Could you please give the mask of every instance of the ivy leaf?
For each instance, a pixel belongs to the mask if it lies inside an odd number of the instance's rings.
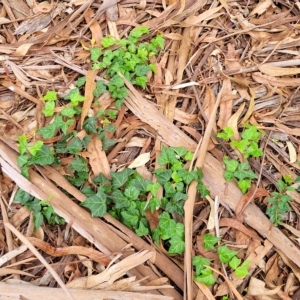
[[[44,95],[44,97],[42,99],[49,102],[53,102],[57,100],[57,93],[54,91],[47,91],[46,95]]]
[[[144,90],[146,87],[146,83],[148,82],[148,78],[145,76],[139,76],[135,78],[136,84],[143,88]]]
[[[227,156],[224,156],[223,161],[226,166],[227,171],[232,172],[234,172],[237,168],[239,164],[237,160],[229,160]]]
[[[129,227],[131,227],[136,228],[138,224],[139,218],[139,216],[135,213],[133,213],[129,211],[121,211],[121,215],[124,223]]]
[[[212,234],[205,234],[203,237],[204,248],[207,249],[211,250],[215,249],[215,244],[220,241],[220,238],[217,237]]]
[[[89,170],[87,166],[87,163],[84,158],[80,157],[76,155],[74,160],[70,163],[69,168],[70,170],[74,170],[78,172],[88,172]]]
[[[241,153],[245,153],[245,152],[247,148],[250,143],[248,140],[243,139],[240,141],[235,141],[235,140],[230,143],[230,144],[232,147],[236,147]]]
[[[75,83],[76,87],[83,87],[81,86],[85,85],[86,81],[86,76],[81,76],[83,77],[79,77],[77,81]]]
[[[124,195],[129,199],[132,201],[135,200],[137,200],[140,194],[140,192],[136,187],[132,186],[131,187],[127,187],[124,192]]]
[[[223,175],[226,180],[226,181],[231,182],[234,178],[234,173],[227,170],[226,170]]]
[[[100,95],[105,93],[106,91],[107,93],[107,88],[105,82],[103,80],[100,80],[96,81],[96,87],[94,91],[93,92],[94,97],[98,98]]]
[[[128,208],[130,206],[130,202],[124,194],[118,189],[114,191],[113,192],[109,198],[113,199],[113,201],[115,204],[115,208],[117,209]]]
[[[22,135],[18,137],[18,140],[19,144],[18,149],[21,155],[25,154],[27,149],[28,143],[27,144],[27,139],[26,135]]]
[[[196,275],[200,275],[201,271],[205,269],[205,267],[203,266],[207,265],[205,266],[210,266],[210,260],[204,257],[200,256],[194,256],[192,260],[192,264],[196,269]]]
[[[83,126],[87,133],[87,134],[96,133],[97,133],[96,124],[97,120],[96,117],[88,117],[84,122]]]
[[[227,263],[239,252],[231,250],[226,246],[225,245],[223,246],[218,247],[218,254],[219,258],[222,263]]]
[[[195,277],[194,280],[198,282],[202,283],[208,286],[213,285],[216,281],[215,277],[214,277],[211,269],[206,268],[202,271],[201,275]]]
[[[67,145],[67,149],[69,153],[74,154],[75,154],[82,150],[83,146],[82,140],[78,137],[74,136],[76,137],[73,137],[69,144]]]
[[[241,259],[237,258],[239,257],[234,256],[229,262],[229,266],[234,270],[236,270],[240,264],[241,263]]]
[[[234,134],[234,132],[232,128],[228,127],[224,127],[223,130],[224,131],[219,133],[218,132],[217,137],[222,139],[226,141],[230,141],[229,140]]]
[[[98,189],[97,193],[94,195],[88,198],[83,202],[80,205],[85,207],[89,209],[91,211],[91,215],[94,217],[103,217],[105,214],[107,210],[107,204],[106,206],[107,197],[105,193],[100,189]]]
[[[74,94],[78,94],[80,93],[78,88],[73,88],[75,89],[72,89],[68,92],[69,93],[64,96],[64,100],[70,100],[72,95]]]
[[[260,138],[261,133],[257,130],[257,127],[252,125],[253,126],[248,126],[250,127],[246,129],[242,134],[242,138],[246,140],[258,141]]]
[[[247,275],[248,275],[248,269],[251,263],[251,261],[249,260],[247,260],[243,262],[243,264],[235,269],[235,274],[239,277],[243,277]]]
[[[205,185],[201,182],[200,181],[197,185],[196,190],[197,188],[197,192],[198,190],[202,198],[207,197],[205,196],[210,195],[210,192]]]
[[[54,161],[55,160],[54,153],[55,152],[51,151],[50,147],[46,145],[42,145],[41,149],[33,156],[28,160],[28,165],[37,164],[44,166],[42,165],[51,165]]]
[[[65,107],[61,110],[61,115],[65,117],[71,118],[74,117],[75,114],[77,114],[77,110],[76,110],[72,107],[67,107],[69,106]]]
[[[162,35],[160,34],[155,37],[156,38],[151,39],[151,44],[156,47],[160,47],[158,48],[162,49],[164,48],[164,43],[165,41]]]
[[[157,195],[157,193],[161,186],[159,183],[150,183],[152,184],[148,184],[146,189],[148,190],[146,191],[150,191],[153,197],[156,197]]]
[[[64,134],[68,134],[67,133],[69,126],[74,124],[74,120],[72,119],[71,119],[67,120],[68,121],[62,123],[61,125],[61,129]]]
[[[163,147],[160,156],[158,158],[158,163],[161,165],[172,164],[176,161],[177,161],[176,155],[172,149],[170,148]]]
[[[36,132],[40,134],[41,134],[44,139],[49,139],[53,137],[55,135],[56,127],[54,123],[54,122],[52,123],[47,126],[41,128]]]
[[[176,227],[176,222],[172,219],[170,217],[169,213],[165,212],[163,212],[159,217],[159,224],[161,236],[162,239],[165,240],[170,239],[172,236],[175,225]]]
[[[112,185],[113,189],[116,189],[122,187],[128,180],[129,176],[133,174],[135,171],[131,169],[127,168],[125,168],[125,169],[119,172],[113,172],[111,173],[112,181]]]
[[[149,33],[149,29],[145,26],[142,26],[138,27],[132,30],[130,34],[130,36],[137,38],[139,38],[143,35],[147,33]]]
[[[52,116],[54,113],[55,106],[55,102],[49,101],[50,102],[46,102],[45,105],[45,106],[42,112],[43,112],[46,117]]]
[[[153,173],[156,175],[158,183],[161,183],[159,184],[163,185],[170,181],[172,173],[173,172],[169,169],[156,169]]]
[[[241,190],[243,193],[244,194],[246,193],[251,186],[251,180],[249,179],[245,179],[243,180],[239,180],[238,182],[238,186]]]
[[[17,159],[18,166],[21,168],[27,164],[28,162],[29,156],[26,152],[25,154],[21,155],[18,156]]]
[[[98,47],[94,47],[96,48],[92,48],[90,49],[91,59],[93,62],[97,62],[100,57],[102,54],[102,52],[100,48]]]
[[[113,46],[115,43],[115,41],[113,37],[103,37],[101,41],[102,46],[105,48],[107,48]]]
[[[17,191],[14,197],[14,201],[23,205],[24,205],[28,202],[33,200],[33,196],[32,196],[28,193],[25,191],[21,189],[17,189],[19,190]]]
[[[43,214],[39,211],[35,211],[33,216],[34,228],[35,233],[39,227],[43,224],[44,219]]]
[[[35,156],[37,152],[40,151],[43,145],[43,142],[41,141],[36,141],[34,145],[29,147],[28,148],[28,152],[29,150],[30,154],[34,156],[34,154]]]
[[[142,221],[142,219],[139,223],[139,225],[138,229],[135,230],[137,231],[135,231],[138,236],[144,236],[148,234],[149,234],[149,230]]]
[[[191,161],[193,159],[194,153],[190,151],[189,151],[185,154],[184,159],[187,161]]]
[[[74,93],[70,95],[70,99],[73,106],[78,106],[79,102],[83,102],[86,98],[84,96],[80,95],[79,91],[78,93]]]
[[[173,254],[182,254],[184,252],[185,248],[185,243],[182,237],[178,236],[174,236],[169,240],[170,246],[168,253]]]

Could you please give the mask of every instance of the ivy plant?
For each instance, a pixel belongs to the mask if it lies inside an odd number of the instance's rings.
[[[16,193],[14,197],[14,201],[21,204],[21,205],[26,206],[29,210],[33,212],[33,216],[34,228],[35,232],[46,220],[50,225],[56,225],[54,224],[63,225],[65,224],[65,220],[63,218],[56,214],[52,206],[45,200],[40,200],[32,196],[28,193],[21,189],[19,189]]]
[[[220,239],[211,234],[205,234],[203,238],[204,248],[210,250],[217,248],[218,257],[220,261],[224,264],[228,265],[235,273],[239,277],[243,277],[247,275],[249,266],[251,262],[247,260],[242,263],[242,260],[237,257],[236,255],[238,252],[229,249],[226,245],[220,246],[216,246]],[[210,266],[211,262],[210,260],[204,257],[200,256],[194,256],[192,262],[192,263],[195,268],[195,273],[194,280],[202,283],[208,286],[213,285],[216,280],[211,269],[206,266]]]

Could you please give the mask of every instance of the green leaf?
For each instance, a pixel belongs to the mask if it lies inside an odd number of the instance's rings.
[[[86,81],[86,76],[81,76],[83,77],[79,77],[77,81],[75,83],[76,87],[81,87],[85,85]]]
[[[167,148],[163,146],[162,151],[158,158],[158,163],[161,165],[172,164],[178,160],[175,153],[172,148]]]
[[[234,178],[234,173],[226,170],[223,175],[226,180],[226,181],[231,182]]]
[[[218,250],[218,255],[221,262],[223,263],[227,263],[239,252],[231,250],[226,246],[225,245],[223,246],[219,246],[217,252]]]
[[[185,243],[182,237],[177,236],[173,236],[169,241],[170,245],[170,247],[168,251],[168,253],[173,254],[182,254],[184,252],[185,248]]]
[[[182,223],[178,222],[177,224],[176,222],[176,225],[173,231],[173,235],[176,236],[174,235],[184,238],[184,225]]]
[[[99,80],[97,81],[96,82],[96,87],[94,91],[93,92],[94,97],[98,98],[102,94],[106,93],[107,91],[107,87],[104,81],[103,80]]]
[[[246,150],[244,154],[245,158],[247,158],[251,156],[255,157],[259,157],[263,156],[263,152],[262,149],[258,148],[258,146],[257,142],[251,142],[249,146]]]
[[[223,161],[226,166],[226,170],[230,172],[234,172],[237,168],[239,164],[237,160],[229,160],[227,156],[224,156],[223,159]]]
[[[55,135],[56,127],[54,123],[52,123],[47,126],[41,128],[36,132],[40,134],[41,134],[44,139],[48,139],[52,138]]]
[[[139,38],[143,35],[147,33],[149,33],[149,29],[145,26],[142,26],[138,27],[132,30],[130,34],[130,36],[137,38]]]
[[[210,195],[210,192],[205,185],[201,182],[200,181],[197,185],[196,190],[197,188],[197,192],[198,190],[202,198],[207,197],[205,196]]]
[[[113,37],[103,37],[101,41],[102,46],[105,48],[107,48],[113,46],[115,43],[115,41]]]
[[[70,170],[74,170],[78,172],[88,172],[89,170],[87,166],[87,163],[84,158],[81,157],[76,155],[74,160],[70,163],[69,168]]]
[[[241,259],[240,259],[235,256],[229,261],[229,266],[234,270],[236,270],[239,265],[240,265],[241,261]]]
[[[87,134],[96,133],[97,133],[97,130],[96,125],[97,121],[96,117],[88,117],[84,122],[83,126],[87,133]]]
[[[248,140],[243,139],[240,141],[235,141],[235,140],[230,143],[231,146],[237,148],[241,153],[245,153],[245,152],[247,148],[250,143]]]
[[[126,226],[130,227],[137,228],[139,219],[139,216],[135,213],[128,211],[121,211],[121,215],[124,223],[125,223]]]
[[[110,92],[114,91],[116,87],[119,88],[123,87],[124,86],[124,82],[123,78],[122,78],[118,75],[116,75],[112,77],[108,85],[109,89]]]
[[[34,228],[35,233],[39,227],[43,224],[44,218],[42,213],[38,211],[35,211],[33,216]]]
[[[67,144],[67,149],[69,153],[74,154],[78,153],[79,152],[83,149],[83,144],[81,139],[75,136],[75,138],[74,136],[68,145]]]
[[[74,124],[74,120],[72,119],[71,119],[67,120],[68,121],[62,123],[61,125],[61,129],[64,134],[67,134],[67,132],[69,128],[69,126],[73,125]]]
[[[44,100],[49,102],[53,102],[57,100],[57,93],[54,91],[47,91],[46,95],[42,98]]]
[[[159,199],[155,197],[154,197],[151,199],[150,200],[148,204],[148,207],[153,214],[154,212],[155,211],[159,208],[161,203],[160,199]]]
[[[141,220],[139,223],[139,225],[138,229],[135,230],[137,231],[135,231],[138,236],[144,236],[148,234],[149,234],[149,230],[144,224]]]
[[[184,159],[187,161],[191,161],[193,159],[194,153],[193,153],[190,151],[189,151],[185,154]]]
[[[163,212],[159,217],[159,225],[161,234],[161,238],[164,240],[170,239],[172,237],[174,228],[176,226],[176,222],[172,219],[170,217],[169,213],[165,212]]]
[[[151,39],[151,44],[156,47],[158,47],[162,49],[164,48],[164,43],[165,41],[162,35],[160,34],[155,37],[156,38]]]
[[[132,201],[133,200],[137,200],[140,194],[140,192],[136,187],[132,186],[131,187],[127,187],[124,192],[124,194],[128,199]]]
[[[148,82],[148,78],[145,76],[139,76],[135,78],[135,80],[136,84],[143,88],[144,90],[146,87],[146,83]]]
[[[28,162],[29,156],[26,152],[25,154],[21,155],[18,156],[17,159],[18,166],[21,168],[27,164]]]
[[[127,168],[125,168],[125,169],[119,172],[113,172],[111,173],[112,181],[112,185],[113,189],[116,189],[122,187],[128,180],[130,175],[134,174],[135,171],[131,169]]]
[[[250,266],[251,262],[250,260],[246,260],[246,262],[245,260],[241,266],[236,268],[235,273],[238,277],[243,277],[249,274],[248,270],[249,266]]]
[[[210,260],[204,257],[200,256],[194,256],[192,260],[192,264],[196,269],[196,275],[200,275],[201,271],[205,269],[204,265],[205,266],[210,266]]]
[[[107,210],[107,206],[106,204],[107,198],[105,193],[100,189],[98,189],[97,193],[94,195],[88,198],[83,202],[80,205],[85,207],[89,209],[91,211],[91,215],[94,217],[103,217],[105,214]]]
[[[21,189],[18,189],[18,190],[15,195],[14,198],[14,202],[21,203],[19,204],[24,205],[28,202],[33,200],[33,196],[32,196],[28,193],[25,191]]]
[[[238,182],[238,186],[241,190],[243,193],[244,194],[246,193],[251,186],[251,180],[249,179],[245,179],[243,180],[239,180]]]
[[[215,277],[214,277],[211,269],[206,268],[202,271],[201,275],[195,277],[194,280],[198,282],[202,283],[208,286],[213,285],[216,281]]]
[[[222,139],[226,141],[230,141],[229,140],[234,134],[234,132],[232,128],[228,127],[224,127],[223,130],[224,131],[219,133],[218,132],[217,137]]]
[[[165,195],[167,198],[173,197],[176,192],[175,186],[170,182],[166,182],[164,185],[164,189]]]
[[[36,141],[35,144],[29,147],[28,148],[28,152],[29,150],[30,154],[34,156],[34,154],[35,156],[37,152],[40,151],[43,145],[43,142],[41,141]]]
[[[55,102],[49,101],[50,102],[46,102],[45,105],[45,106],[42,112],[43,112],[46,117],[52,116],[54,113],[55,106]]]
[[[33,156],[28,160],[28,165],[36,164],[43,165],[51,165],[54,161],[55,160],[54,153],[55,152],[51,151],[50,147],[46,145],[42,145],[41,150],[40,150]]]
[[[170,181],[172,173],[172,171],[168,169],[156,169],[153,173],[156,175],[158,183],[161,183],[159,184],[163,185],[169,181]]]
[[[18,137],[18,140],[19,144],[18,149],[21,155],[25,154],[27,149],[28,143],[27,144],[27,139],[26,135],[22,135]]]
[[[71,89],[65,97],[64,95],[64,100],[70,100],[72,95],[75,94],[79,94],[80,92],[78,88],[73,88],[75,89]]]
[[[146,189],[148,190],[146,191],[150,191],[153,197],[156,197],[157,195],[158,190],[162,187],[161,186],[159,183],[150,183],[152,184],[148,184]]]
[[[242,134],[242,138],[246,140],[258,141],[260,138],[261,133],[258,131],[256,126],[254,126],[250,125],[249,128],[246,129]]]
[[[75,114],[77,114],[77,110],[76,110],[72,107],[67,107],[69,106],[65,107],[61,110],[61,114],[62,116],[71,118],[74,117]]]
[[[138,65],[136,66],[134,71],[136,76],[146,76],[147,74],[150,70],[150,68],[148,66],[144,65]]]
[[[118,189],[114,191],[113,192],[109,198],[111,198],[115,204],[115,208],[118,209],[126,208],[130,207],[131,202],[123,193],[123,192]]]
[[[215,249],[215,244],[219,242],[221,239],[217,237],[212,234],[205,234],[203,237],[204,248],[206,249],[210,249],[211,250]]]
[[[78,106],[79,102],[81,102],[85,101],[86,98],[83,96],[79,94],[79,91],[78,93],[74,93],[70,95],[70,99],[72,104],[72,106]]]
[[[102,52],[100,48],[96,47],[97,48],[92,48],[90,49],[91,59],[93,62],[97,62],[100,57],[102,54]]]

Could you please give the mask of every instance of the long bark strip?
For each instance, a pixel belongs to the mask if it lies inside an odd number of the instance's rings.
[[[198,182],[194,180],[190,185],[188,191],[188,199],[186,200],[184,208],[185,212],[185,259],[184,257],[185,265],[185,269],[186,289],[184,297],[185,299],[189,300],[193,299],[193,293],[192,262],[192,233],[193,217],[194,203],[197,191],[196,189]],[[204,164],[205,157],[207,152],[209,142],[212,131],[216,116],[217,110],[219,106],[221,99],[223,87],[220,91],[215,104],[206,129],[199,152],[195,167],[202,168]]]

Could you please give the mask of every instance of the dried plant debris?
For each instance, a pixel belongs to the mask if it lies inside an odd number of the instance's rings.
[[[77,298],[89,299],[83,290],[97,289],[104,298],[119,299],[249,299],[298,299],[300,293],[299,206],[300,178],[299,5],[296,1],[242,0],[237,2],[217,0],[145,1],[126,0],[106,1],[45,1],[3,0],[0,4],[0,199],[1,209],[0,232],[0,264],[1,290],[13,298],[11,284],[20,297],[31,298],[38,293],[33,285],[25,286],[21,283],[31,283],[47,294],[51,286],[65,298],[74,299],[73,288],[78,290]]]

